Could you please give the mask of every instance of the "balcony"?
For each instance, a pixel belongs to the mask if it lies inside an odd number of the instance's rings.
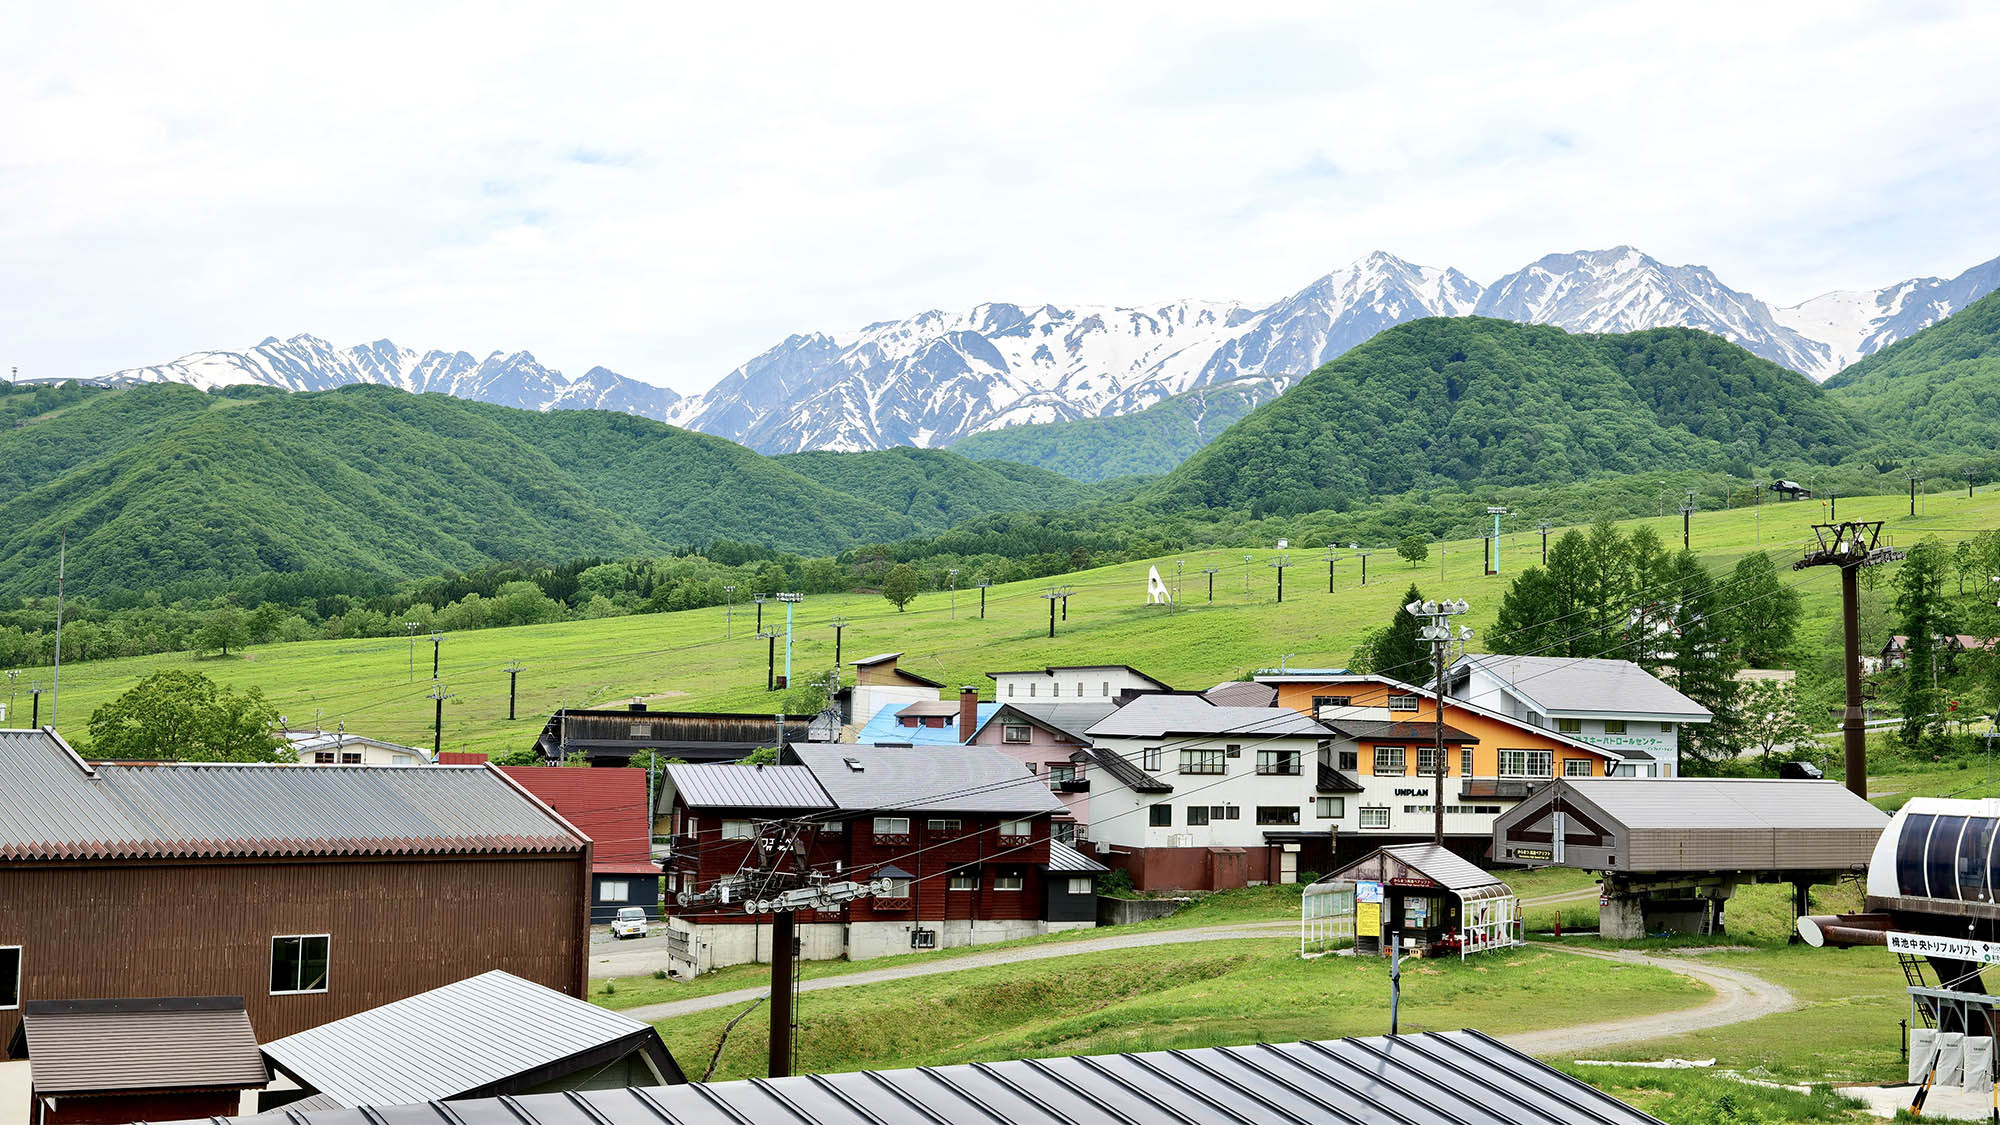
[[[1068,793],[1086,793],[1090,791],[1090,781],[1086,778],[1073,779],[1057,781],[1051,784],[1051,789],[1057,792]]]

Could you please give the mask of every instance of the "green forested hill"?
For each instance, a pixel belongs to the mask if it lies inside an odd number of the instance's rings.
[[[1315,371],[1281,397],[1251,413],[1146,494],[1164,507],[1252,507],[1278,512],[1340,507],[1362,497],[1431,486],[1505,485],[1575,481],[1599,474],[1678,468],[1725,468],[1742,476],[1771,461],[1833,462],[1849,454],[1866,433],[1862,425],[1806,378],[1702,332],[1668,328],[1617,336],[1572,336],[1558,329],[1479,318],[1434,318],[1394,327]]]
[[[971,518],[1004,512],[1066,509],[1101,498],[1102,490],[1046,469],[1000,461],[975,461],[955,451],[905,447],[873,452],[808,452],[772,457],[773,463],[841,492],[863,497],[909,517],[921,531],[936,532]]]
[[[1040,467],[1083,481],[1102,482],[1125,476],[1148,476],[1166,474],[1272,395],[1268,380],[1240,380],[1175,395],[1133,414],[1018,426],[971,435],[951,446],[953,451],[975,459],[997,459]]]
[[[2000,292],[1996,292],[1917,334],[1846,368],[1823,384],[1830,397],[1871,420],[1884,439],[1899,446],[1943,453],[1989,453],[2000,448]]]

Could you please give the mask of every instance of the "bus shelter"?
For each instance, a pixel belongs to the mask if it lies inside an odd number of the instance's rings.
[[[1406,954],[1432,957],[1469,954],[1519,944],[1523,941],[1520,901],[1509,885],[1442,847],[1425,843],[1382,847],[1324,880],[1351,883],[1354,888],[1354,947],[1357,954],[1385,954],[1396,936]]]
[[[1314,959],[1351,944],[1356,934],[1355,883],[1326,877],[1307,885],[1302,892],[1300,947],[1302,959]]]

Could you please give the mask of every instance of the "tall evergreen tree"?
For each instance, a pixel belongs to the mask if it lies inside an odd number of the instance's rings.
[[[1726,621],[1725,640],[1732,661],[1742,667],[1781,667],[1793,643],[1802,614],[1802,600],[1798,591],[1782,583],[1769,556],[1759,551],[1740,559],[1722,593]]]
[[[1566,630],[1570,628],[1568,593],[1550,571],[1532,566],[1516,576],[1503,597],[1494,625],[1487,633],[1484,648],[1490,652],[1526,655],[1566,654]]]
[[[1665,670],[1677,690],[1714,713],[1710,723],[1683,725],[1679,743],[1684,763],[1699,772],[1709,772],[1738,749],[1735,671],[1740,669],[1730,658],[1726,642],[1727,624],[1716,582],[1694,553],[1684,550],[1673,555],[1666,565],[1665,593],[1670,607],[1663,622],[1670,630],[1671,656]]]
[[[1593,655],[1596,648],[1593,640],[1596,624],[1587,613],[1579,612],[1584,604],[1581,599],[1588,583],[1589,543],[1582,532],[1573,529],[1564,533],[1549,551],[1547,571],[1552,589],[1554,606],[1559,612],[1542,619],[1548,632],[1548,639],[1542,647],[1545,655],[1576,657]]]
[[[1577,601],[1590,625],[1590,632],[1577,655],[1594,656],[1609,653],[1625,640],[1637,586],[1632,566],[1630,545],[1611,519],[1605,518],[1593,525],[1587,537]]]
[[[1899,700],[1902,712],[1900,736],[1907,747],[1916,748],[1928,730],[1942,730],[1938,690],[1934,687],[1933,663],[1937,656],[1937,637],[1951,633],[1943,585],[1950,563],[1948,551],[1940,541],[1928,538],[1912,548],[1895,576],[1897,592],[1895,606],[1906,641],[1903,688]]]

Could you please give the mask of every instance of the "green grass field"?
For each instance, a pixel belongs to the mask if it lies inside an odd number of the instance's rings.
[[[1094,662],[1128,663],[1179,686],[1202,687],[1266,666],[1341,666],[1364,635],[1388,620],[1413,580],[1430,596],[1467,597],[1475,629],[1489,625],[1512,573],[1539,559],[1538,535],[1514,530],[1504,537],[1501,576],[1482,576],[1479,540],[1434,545],[1429,562],[1413,567],[1386,550],[1371,555],[1366,588],[1350,551],[1338,566],[1331,596],[1320,551],[1292,549],[1284,604],[1275,602],[1275,550],[1208,550],[1065,575],[1075,593],[1052,641],[1041,581],[991,587],[983,621],[976,589],[958,592],[955,617],[947,594],[923,594],[902,614],[872,593],[809,597],[796,611],[793,668],[800,681],[832,665],[835,617],[847,618],[842,658],[901,650],[906,668],[949,685],[986,685],[990,670]],[[724,640],[725,611],[717,609],[452,634],[442,644],[441,681],[453,696],[445,705],[444,744],[447,749],[495,751],[525,746],[551,709],[645,698],[662,708],[764,712],[776,699],[764,691],[766,645],[752,636],[753,612],[737,606],[732,639]],[[60,701],[42,698],[44,720],[56,708],[63,733],[81,737],[91,711],[160,667],[193,667],[230,686],[261,688],[295,727],[344,723],[349,731],[416,744],[428,743],[433,716],[428,644],[411,645],[400,639],[318,641],[256,647],[238,656],[198,659],[185,654],[74,664],[63,670]],[[1716,566],[1727,567],[1761,545],[1785,568],[1824,511],[1820,501],[1806,501],[1696,514],[1694,543]],[[1904,496],[1841,499],[1841,517],[1885,519],[1899,544],[1936,533],[1950,541],[2000,522],[2000,492],[1928,496],[1925,515],[1909,520]],[[1788,575],[1806,597],[1802,638],[1817,647],[1836,622],[1837,582],[1830,568]],[[1145,575],[1153,564],[1172,582],[1179,561],[1184,600],[1175,610],[1145,605]],[[510,660],[523,662],[516,722],[506,720]],[[1667,541],[1679,543],[1680,519],[1644,519]],[[1206,566],[1217,566],[1214,605],[1207,604]],[[28,704],[23,688],[14,701],[17,716]],[[45,668],[23,677],[48,682]]]

